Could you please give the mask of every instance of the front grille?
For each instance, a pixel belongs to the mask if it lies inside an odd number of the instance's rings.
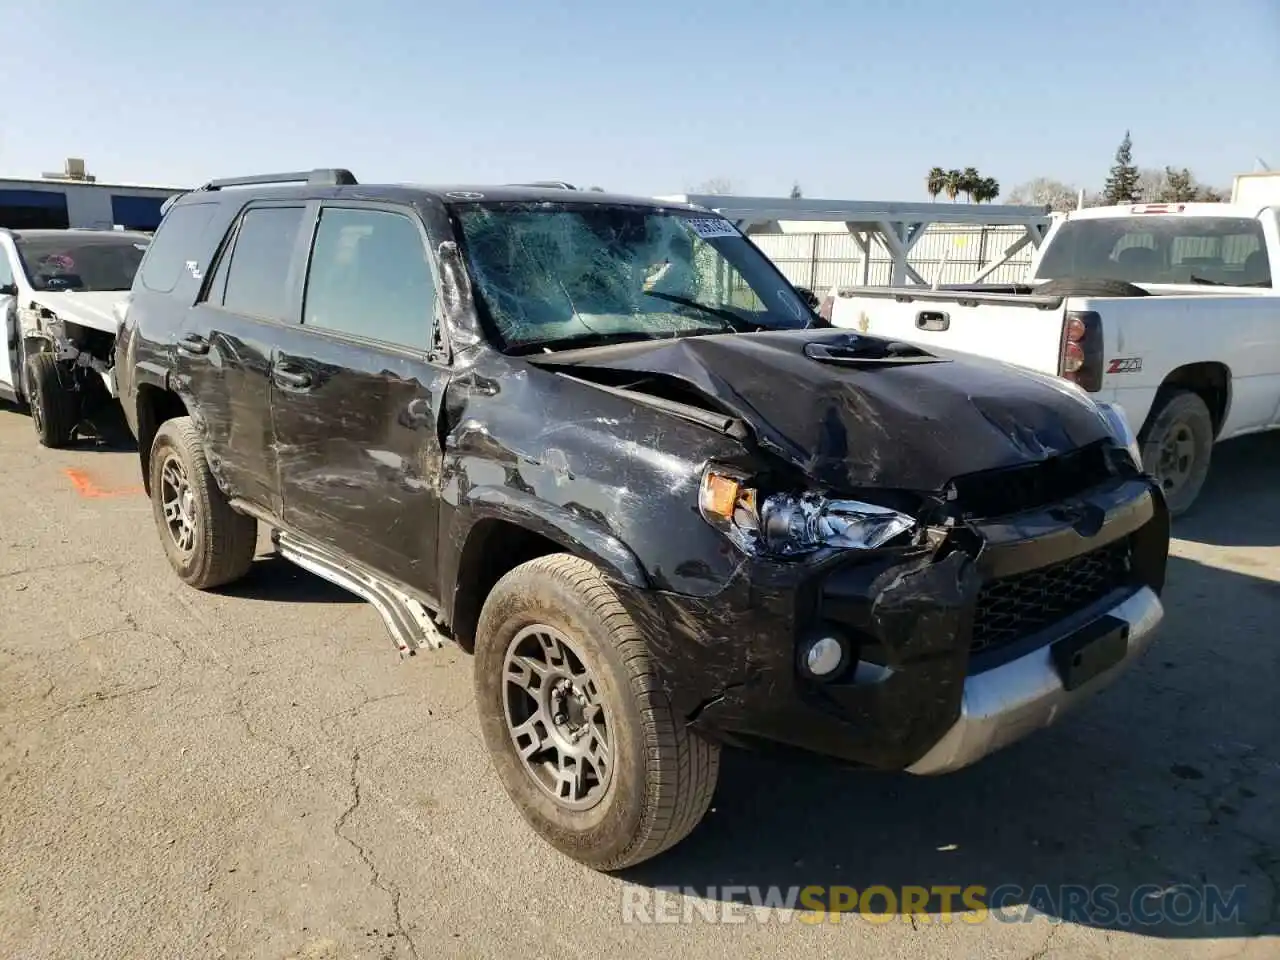
[[[1052,565],[991,581],[983,587],[978,596],[970,651],[976,653],[998,649],[1057,622],[1097,601],[1129,581],[1131,544],[1129,538],[1123,538],[1095,550]]]
[[[1105,481],[1111,474],[1103,443],[1096,443],[1034,464],[967,475],[957,478],[954,482],[957,503],[966,516],[978,518],[993,518],[1039,508],[1077,495]]]

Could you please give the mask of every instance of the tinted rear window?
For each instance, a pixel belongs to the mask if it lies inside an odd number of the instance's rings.
[[[217,203],[193,203],[174,206],[161,222],[141,266],[140,277],[143,286],[155,292],[168,293],[174,289],[188,261],[198,261],[201,249],[201,239],[217,207]]]
[[[270,319],[284,319],[290,312],[288,282],[290,265],[304,213],[304,207],[254,207],[246,211],[236,236],[228,270],[222,305],[228,310],[248,316]]]
[[[1036,272],[1036,279],[1114,279],[1140,284],[1187,284],[1271,286],[1271,275],[1262,225],[1257,219],[1230,217],[1194,217],[1175,215],[1072,220],[1062,224],[1048,245]]]

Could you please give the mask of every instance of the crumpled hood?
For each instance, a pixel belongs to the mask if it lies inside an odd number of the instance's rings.
[[[117,321],[113,311],[114,304],[127,298],[130,291],[115,291],[76,292],[72,291],[33,291],[25,298],[26,302],[34,302],[54,312],[60,319],[114,334],[117,329]]]
[[[927,351],[947,362],[859,364],[858,346],[878,348],[885,340],[825,329],[701,336],[592,348],[528,357],[536,365],[581,374],[591,369],[667,375],[694,387],[752,426],[760,443],[789,460],[823,486],[836,491],[864,486],[935,492],[960,475],[1040,461],[1109,436],[1109,430],[1092,403],[1063,381],[1032,371],[953,352]],[[820,359],[825,349],[832,356],[850,361]]]

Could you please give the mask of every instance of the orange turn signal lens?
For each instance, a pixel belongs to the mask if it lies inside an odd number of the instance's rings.
[[[700,492],[700,508],[705,513],[728,520],[732,518],[741,490],[739,481],[731,477],[711,472],[707,472],[703,477]]]

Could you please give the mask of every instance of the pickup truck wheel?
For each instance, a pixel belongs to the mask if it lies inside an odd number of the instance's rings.
[[[1178,516],[1186,512],[1199,495],[1209,469],[1214,436],[1211,414],[1203,399],[1196,393],[1184,389],[1168,392],[1143,435],[1141,447],[1144,469],[1154,477],[1162,488],[1171,516]]]
[[[80,419],[79,413],[80,405],[78,395],[63,385],[56,358],[48,352],[36,352],[25,359],[25,380],[24,385],[33,425],[40,443],[48,448],[62,448],[70,444]]]
[[[656,856],[689,835],[707,812],[718,777],[720,747],[688,732],[660,688],[640,629],[593,564],[567,554],[553,554],[525,563],[505,575],[490,592],[480,616],[475,647],[474,679],[483,737],[505,791],[534,830],[560,852],[599,870],[618,870]]]
[[[248,571],[256,551],[257,524],[254,519],[233,509],[210,473],[199,434],[190,418],[185,416],[166,421],[155,434],[150,457],[150,485],[153,514],[167,558],[179,577],[190,586],[204,590],[227,584],[243,577]]]

